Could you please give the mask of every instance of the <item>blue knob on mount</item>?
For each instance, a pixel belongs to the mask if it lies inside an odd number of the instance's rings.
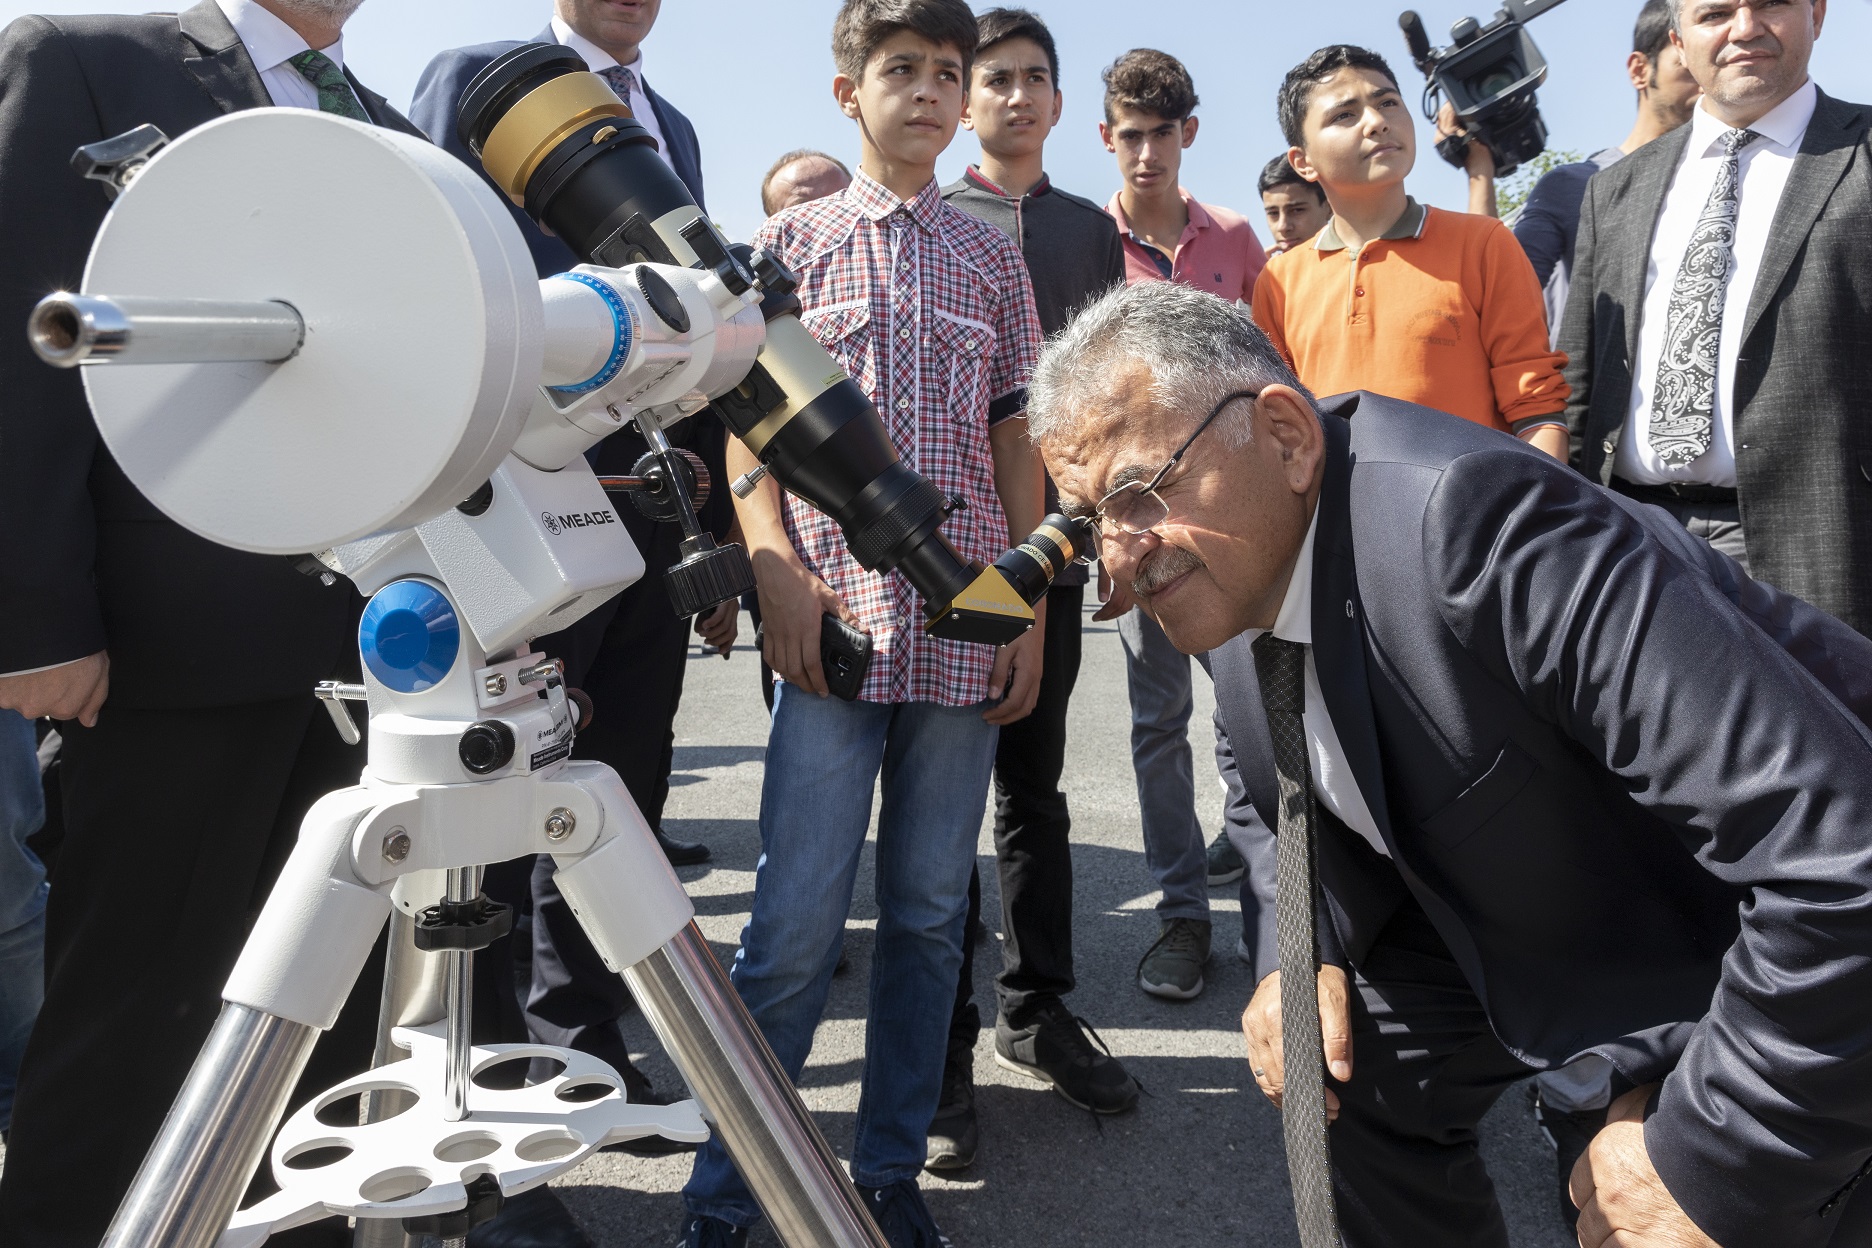
[[[369,600],[360,623],[360,647],[363,659],[373,676],[386,687],[398,693],[418,693],[439,683],[452,667],[460,650],[461,630],[452,602],[438,589],[420,580],[401,580],[386,586]]]

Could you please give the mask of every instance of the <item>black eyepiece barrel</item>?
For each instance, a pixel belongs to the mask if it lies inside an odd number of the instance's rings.
[[[724,422],[768,467],[780,484],[837,522],[855,558],[867,569],[902,571],[925,600],[926,626],[933,635],[1001,644],[1032,625],[1031,605],[1055,575],[1055,540],[1039,534],[1030,544],[1039,557],[1012,551],[990,569],[964,559],[939,531],[950,504],[935,486],[902,463],[874,405],[797,320],[789,276],[777,264],[738,262],[621,100],[573,51],[560,45],[535,44],[516,47],[490,64],[471,82],[458,111],[458,133],[509,197],[589,263],[612,267],[648,262],[711,269],[738,291],[764,272],[766,342],[755,366],[743,383],[713,401]]]

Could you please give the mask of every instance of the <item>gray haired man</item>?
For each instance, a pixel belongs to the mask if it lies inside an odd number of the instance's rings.
[[[1047,345],[1030,388],[1029,425],[1068,512],[1098,520],[1103,561],[1185,653],[1206,653],[1248,798],[1278,837],[1277,920],[1243,1024],[1256,1085],[1282,1108],[1302,1244],[1504,1246],[1507,1232],[1476,1146],[1476,1123],[1507,1084],[1594,1052],[1616,1069],[1619,1095],[1572,1179],[1581,1244],[1684,1248],[1752,1244],[1808,1248],[1869,1242],[1872,1204],[1853,1193],[1872,1166],[1872,1033],[1863,1020],[1872,942],[1872,643],[1808,604],[1763,584],[1660,511],[1611,493],[1511,437],[1432,410],[1361,392],[1315,402],[1243,310],[1175,283],[1152,283],[1101,298]]]

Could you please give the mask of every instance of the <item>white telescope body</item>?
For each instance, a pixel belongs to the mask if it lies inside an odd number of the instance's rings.
[[[581,455],[642,413],[667,428],[745,376],[765,338],[756,294],[732,295],[712,273],[661,266],[577,269],[542,281],[509,211],[472,170],[433,146],[401,134],[306,110],[258,109],[215,120],[161,150],[110,210],[94,245],[81,292],[53,294],[35,308],[28,335],[45,361],[81,371],[101,436],[128,477],[169,517],[209,540],[261,554],[316,555],[368,594],[399,576],[439,574],[454,588],[467,623],[489,653],[566,626],[642,575],[642,561]],[[456,507],[491,481],[492,502],[475,515]]]

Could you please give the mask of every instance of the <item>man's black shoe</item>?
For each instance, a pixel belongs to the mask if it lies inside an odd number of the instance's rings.
[[[688,842],[675,839],[669,836],[659,828],[655,830],[656,838],[666,857],[672,866],[698,865],[709,861],[712,855],[708,846],[698,842]]]
[[[995,1058],[999,1065],[1050,1085],[1072,1104],[1096,1113],[1111,1114],[1131,1109],[1138,1101],[1139,1085],[1110,1053],[1095,1031],[1056,999],[1032,1010],[1023,1026],[1016,1027],[1004,1016],[997,1017],[995,1032]]]
[[[466,1240],[468,1248],[595,1248],[592,1242],[549,1186],[543,1185],[505,1200],[498,1216],[470,1231]]]
[[[882,1187],[857,1186],[864,1203],[891,1248],[951,1248],[951,1241],[941,1233],[927,1207],[915,1180],[908,1179]]]
[[[972,1071],[972,1050],[951,1051],[946,1061],[939,1106],[927,1134],[925,1168],[934,1171],[960,1170],[972,1164],[978,1147],[978,1127]]]
[[[1570,1196],[1570,1176],[1577,1162],[1587,1151],[1593,1138],[1605,1126],[1606,1108],[1567,1112],[1545,1104],[1535,1086],[1533,1104],[1536,1122],[1547,1141],[1555,1150],[1558,1176],[1559,1208],[1563,1221],[1570,1230],[1576,1229],[1579,1213]]]

